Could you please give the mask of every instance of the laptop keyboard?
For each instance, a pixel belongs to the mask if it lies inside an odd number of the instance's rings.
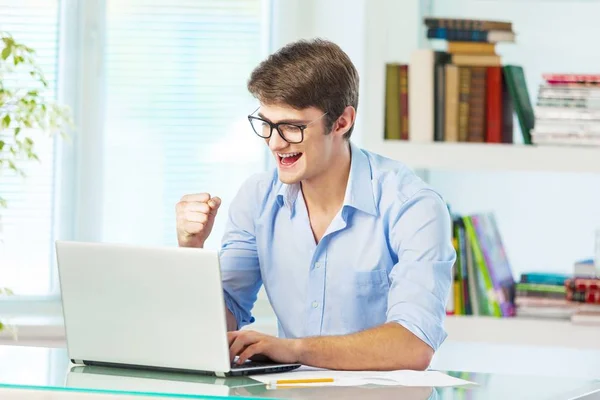
[[[248,361],[244,362],[246,363],[240,365],[240,364],[235,363],[235,362],[231,364],[231,369],[249,368],[266,367],[273,366],[274,364],[275,363],[270,362]]]

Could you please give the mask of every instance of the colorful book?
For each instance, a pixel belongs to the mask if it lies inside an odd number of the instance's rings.
[[[477,30],[459,29],[437,28],[429,28],[427,31],[427,38],[432,39],[440,39],[450,41],[460,41],[483,42],[493,43],[504,42],[515,42],[515,36],[514,32],[498,30]]]
[[[469,110],[467,128],[467,142],[485,142],[486,116],[486,85],[487,77],[486,68],[482,67],[473,67],[471,70],[471,84],[469,102]]]
[[[504,313],[500,305],[504,300],[497,291],[492,280],[480,242],[471,218],[472,217],[466,216],[462,218],[465,224],[467,236],[472,248],[474,259],[474,263],[479,275],[480,283],[483,287],[482,296],[486,301],[487,305],[487,309],[484,308],[482,314],[491,316],[502,317]]]
[[[527,84],[522,66],[510,65],[503,66],[503,72],[506,79],[508,90],[516,111],[523,138],[524,144],[532,144],[531,132],[534,128],[535,122],[535,117],[528,91]]]
[[[400,90],[400,75],[398,71],[399,64],[390,63],[386,65],[386,81],[385,104],[385,134],[384,138],[388,140],[397,140],[401,139],[400,109],[401,109],[400,102],[401,97]]]
[[[499,30],[512,31],[512,23],[507,21],[485,20],[458,18],[442,18],[426,17],[424,19],[424,23],[427,27],[432,28],[466,29],[469,30]]]
[[[527,272],[521,274],[520,278],[520,282],[525,283],[547,285],[556,285],[563,286],[568,278],[572,275],[558,273],[542,272]]]
[[[502,136],[503,112],[502,107],[503,103],[502,94],[502,71],[501,67],[498,66],[494,67],[488,67],[486,77],[487,81],[486,102],[486,125],[485,142],[490,143],[502,143]]]
[[[447,52],[454,54],[465,54],[488,55],[496,55],[496,43],[476,42],[461,42],[453,41],[447,43]]]
[[[501,310],[503,316],[513,316],[515,313],[514,307],[515,283],[510,264],[508,260],[500,234],[496,224],[495,217],[491,212],[486,214],[474,215],[470,217],[484,258],[494,292],[495,298]]]

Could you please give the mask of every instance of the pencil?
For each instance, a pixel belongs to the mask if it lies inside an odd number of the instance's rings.
[[[281,380],[271,381],[270,384],[273,385],[282,385],[295,384],[316,383],[329,383],[334,382],[334,378],[317,378],[313,379],[299,379]]]

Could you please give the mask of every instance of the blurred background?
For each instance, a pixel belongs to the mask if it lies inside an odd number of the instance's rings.
[[[0,34],[32,49],[47,82],[36,103],[53,102],[71,108],[73,124],[64,137],[28,128],[39,162],[11,152],[8,144],[0,152],[0,196],[5,202],[0,209],[0,287],[14,294],[0,297],[0,316],[23,326],[21,339],[63,343],[60,299],[53,244],[56,239],[176,246],[175,205],[184,194],[208,191],[224,200],[207,247],[219,248],[229,204],[243,181],[253,173],[273,167],[265,144],[252,133],[246,117],[258,104],[247,92],[246,83],[252,69],[271,52],[296,39],[322,37],[338,43],[349,55],[360,73],[360,101],[353,141],[362,147],[404,162],[443,195],[455,220],[454,240],[459,256],[447,312],[450,337],[438,359],[438,365],[460,356],[471,371],[514,369],[502,346],[521,346],[521,371],[545,365],[550,373],[597,376],[600,349],[590,330],[600,325],[600,295],[596,296],[600,242],[600,104],[600,58],[592,41],[599,36],[600,1],[585,0],[0,0]],[[256,307],[257,327],[272,332],[277,324],[263,292]],[[0,90],[31,90],[21,75],[0,70]],[[15,136],[15,117],[0,129],[0,139],[10,144]],[[482,350],[465,350],[460,343],[473,342],[500,345]],[[0,121],[12,111],[0,95]],[[567,362],[559,363],[556,351],[581,367],[574,371]],[[1,53],[4,62],[16,68],[14,53]],[[476,20],[454,25],[443,18]],[[482,25],[482,21],[503,21],[504,26]],[[9,166],[8,159],[18,160],[17,169]],[[499,357],[485,361],[482,353]],[[475,79],[483,71],[483,82]]]

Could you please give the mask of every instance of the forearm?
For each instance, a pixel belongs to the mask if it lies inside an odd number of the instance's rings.
[[[396,323],[389,323],[378,327],[353,334],[341,336],[328,336],[299,339],[297,344],[299,349],[299,362],[303,364],[323,368],[341,370],[397,370],[401,369],[422,370],[427,368],[434,353],[433,349],[401,325]]]

